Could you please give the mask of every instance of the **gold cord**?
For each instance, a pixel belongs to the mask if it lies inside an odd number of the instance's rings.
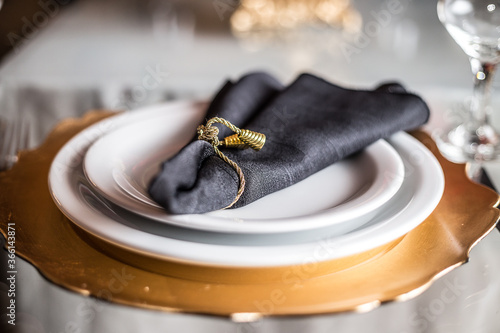
[[[232,207],[240,198],[244,191],[246,182],[243,172],[239,166],[220,151],[218,147],[221,146],[244,149],[245,148],[252,148],[255,150],[260,150],[263,146],[265,142],[265,135],[260,133],[238,128],[228,121],[219,117],[214,117],[207,121],[206,125],[202,125],[198,126],[197,131],[199,140],[203,140],[208,142],[213,146],[215,151],[218,156],[232,167],[237,172],[239,179],[239,188],[235,198],[225,209]],[[218,137],[219,129],[215,126],[212,125],[215,123],[220,123],[231,129],[237,137],[231,136],[226,138],[221,142]]]

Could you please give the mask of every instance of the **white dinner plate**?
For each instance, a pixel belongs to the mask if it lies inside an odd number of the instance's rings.
[[[379,140],[355,156],[336,163],[292,186],[267,196],[242,208],[215,211],[205,214],[175,215],[169,214],[148,196],[147,187],[153,177],[158,173],[161,162],[172,156],[192,139],[197,127],[203,120],[207,104],[198,102],[187,102],[171,106],[167,104],[147,111],[140,111],[143,119],[112,131],[95,142],[89,149],[84,158],[84,170],[93,187],[106,198],[125,209],[151,219],[172,225],[208,231],[232,233],[281,233],[329,227],[330,235],[341,234],[354,229],[370,219],[370,214],[387,202],[401,186],[404,176],[404,165],[399,155],[385,140]]]
[[[402,236],[420,224],[433,210],[440,200],[444,187],[444,177],[439,164],[433,155],[417,140],[405,133],[397,133],[388,140],[402,158],[405,166],[405,177],[402,185],[397,194],[375,212],[373,217],[359,229],[343,235],[333,237],[326,233],[319,239],[317,234],[314,240],[297,242],[289,239],[304,232],[290,233],[264,236],[272,236],[273,243],[260,244],[254,240],[262,236],[239,235],[241,239],[233,235],[206,232],[174,227],[159,223],[147,224],[150,220],[121,209],[92,191],[82,169],[82,158],[90,145],[98,138],[118,127],[129,124],[142,118],[142,112],[128,113],[104,120],[86,129],[73,138],[62,148],[53,161],[49,175],[49,185],[55,202],[64,214],[78,226],[105,241],[147,255],[181,262],[223,266],[256,267],[300,264],[311,259],[318,261],[335,259],[366,251],[385,244]]]

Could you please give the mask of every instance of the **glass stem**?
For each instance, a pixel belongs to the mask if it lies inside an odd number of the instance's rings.
[[[491,95],[492,81],[496,67],[496,64],[482,62],[476,58],[471,58],[470,61],[472,71],[474,75],[474,81],[473,98],[471,104],[471,125],[475,128],[485,125],[487,122],[487,115],[491,100]]]

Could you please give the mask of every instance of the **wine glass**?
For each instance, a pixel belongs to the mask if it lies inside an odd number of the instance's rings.
[[[488,115],[491,110],[491,97],[492,79],[497,65],[500,61],[500,0],[440,0],[437,7],[439,19],[456,42],[469,57],[471,67],[474,77],[473,93],[471,102],[468,106],[467,118],[464,122],[447,133],[437,138],[437,142],[443,154],[451,160],[456,162],[479,161],[488,161],[497,158],[500,152],[500,135],[489,123]]]

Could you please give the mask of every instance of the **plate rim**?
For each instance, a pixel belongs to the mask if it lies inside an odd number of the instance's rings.
[[[120,244],[120,240],[116,240],[116,233],[113,238],[103,240],[116,244],[124,245],[124,247],[136,252],[150,256],[160,256],[162,259],[201,265],[213,265],[227,267],[253,267],[282,266],[300,264],[300,258],[298,263],[297,259],[285,261],[286,260],[272,261],[268,257],[266,263],[249,261],[247,257],[245,263],[240,260],[231,263],[225,262],[221,262],[220,259],[214,261],[214,258],[203,259],[197,259],[161,254],[156,251],[143,248],[145,244],[149,243],[145,240],[137,242],[142,246],[134,248],[125,244]],[[440,179],[434,179],[433,183],[436,187],[432,196],[435,202],[432,208],[423,214],[421,209],[419,218],[414,218],[412,225],[407,225],[401,224],[397,225],[398,236],[381,242],[379,235],[378,243],[370,246],[370,248],[376,247],[380,242],[385,243],[403,235],[417,226],[431,213],[439,201],[444,189],[444,179],[443,172],[437,160],[431,152],[417,140],[405,133],[397,133],[390,139],[409,142],[413,142],[414,148],[417,147],[422,154],[428,158],[428,162],[435,165],[434,174]],[[72,151],[75,139],[74,137],[60,150],[54,159],[49,172],[49,180],[50,192],[61,211],[80,227],[102,239],[98,233],[92,232],[92,228],[80,221],[63,207],[62,207],[57,195],[54,190],[54,174],[57,164],[61,164],[59,160],[64,159],[64,154],[66,150]],[[182,253],[182,247],[200,245],[200,244],[170,239],[171,246]],[[114,117],[98,123],[88,128],[89,133],[96,130],[105,125],[109,126],[104,122],[116,120]],[[339,258],[367,250],[367,248],[363,248],[355,252],[344,253],[343,255],[331,255],[323,260],[327,260]],[[234,247],[208,244],[203,244],[203,246],[218,246],[224,251],[234,251]],[[273,247],[259,247],[261,255],[268,253],[274,249]],[[134,229],[135,236],[142,235],[140,231]],[[146,234],[150,237],[161,237],[159,236]],[[310,253],[310,248],[303,252]],[[240,249],[245,247],[237,247]]]
[[[163,108],[170,107],[168,103],[158,105],[158,110],[151,109],[141,122],[124,123],[114,130],[106,133],[91,144],[84,156],[83,168],[85,175],[95,190],[104,197],[115,204],[134,213],[161,223],[192,229],[214,232],[260,234],[265,234],[304,231],[342,224],[371,213],[378,209],[393,197],[401,186],[404,178],[404,164],[399,155],[392,146],[382,139],[377,141],[365,149],[364,153],[373,161],[375,167],[381,170],[372,178],[372,184],[355,199],[343,202],[340,206],[310,214],[286,218],[274,218],[257,220],[245,219],[245,223],[236,223],[231,219],[239,217],[227,217],[213,216],[214,212],[202,214],[170,215],[161,208],[156,208],[132,199],[120,189],[118,185],[103,177],[101,170],[97,170],[96,166],[102,167],[103,163],[98,163],[103,152],[109,145],[108,141],[112,141],[125,132],[130,131],[137,126],[141,126],[156,119],[167,118],[175,115],[167,114]],[[207,102],[203,100],[193,101],[187,100],[185,107],[194,108]],[[110,163],[105,163],[106,177],[112,177],[113,170],[108,168]],[[352,206],[363,206],[353,211]],[[111,157],[120,157],[111,151]],[[231,213],[237,214],[238,209],[234,209]],[[132,112],[145,112],[140,109]],[[107,180],[112,183],[106,184]]]
[[[112,302],[144,309],[159,310],[168,313],[208,314],[228,318],[238,313],[254,313],[258,318],[265,316],[316,315],[349,311],[362,312],[372,310],[385,303],[405,301],[421,293],[440,277],[466,262],[471,249],[493,229],[499,218],[499,195],[494,191],[471,181],[466,177],[465,166],[448,162],[441,156],[429,135],[419,130],[411,133],[435,154],[443,168],[446,179],[446,190],[436,210],[425,222],[405,236],[398,246],[384,255],[373,260],[340,272],[300,281],[303,288],[298,289],[279,278],[267,283],[231,283],[222,289],[219,282],[205,281],[202,274],[196,281],[168,274],[153,273],[128,261],[120,261],[79,237],[74,231],[81,230],[68,220],[52,201],[47,185],[47,172],[56,153],[67,140],[85,127],[107,116],[110,112],[101,111],[89,113],[83,118],[65,120],[59,124],[40,148],[20,154],[20,161],[10,170],[0,174],[0,183],[7,190],[0,193],[0,202],[4,203],[0,212],[0,231],[7,238],[7,223],[18,223],[16,252],[39,270],[44,277],[55,284],[84,296],[91,296],[110,301],[109,282],[110,272],[130,274],[136,277],[128,282],[127,292],[113,293]],[[255,300],[266,300],[274,288],[290,293],[289,302],[277,304],[271,311],[265,311],[255,307]],[[215,267],[209,269],[225,275],[233,274],[237,279],[245,279],[248,269],[219,270]],[[278,273],[285,273],[310,266],[276,268]],[[454,193],[464,190],[464,196],[455,197]],[[25,186],[32,186],[34,190],[26,194]],[[269,276],[270,268],[259,272]],[[82,275],[82,271],[99,274]],[[176,290],[177,297],[172,298],[172,290]],[[240,296],[236,302],[234,296],[235,291]],[[36,232],[41,228],[46,228],[44,233]],[[367,275],[377,277],[373,279],[366,279]],[[354,283],[362,288],[351,288]]]

